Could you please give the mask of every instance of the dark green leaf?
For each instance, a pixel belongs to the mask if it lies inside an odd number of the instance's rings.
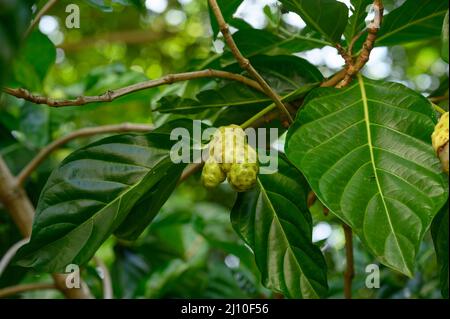
[[[38,91],[42,89],[42,83],[51,67],[55,61],[56,57],[56,48],[46,35],[42,34],[40,31],[36,30],[28,37],[16,60],[15,59],[14,66],[15,80],[29,89]],[[28,78],[30,72],[33,78],[32,83]],[[26,70],[20,70],[25,66]]]
[[[353,7],[352,10],[353,15],[349,18],[349,22],[346,29],[344,33],[346,39],[349,44],[353,38],[360,32],[365,29],[366,25],[365,20],[367,13],[366,8],[374,2],[371,0],[352,0],[351,3]]]
[[[181,173],[180,165],[174,164],[170,157],[170,149],[174,142],[170,140],[170,136],[163,128],[144,135],[118,135],[101,140],[72,153],[51,175],[40,197],[34,222],[31,240],[19,253],[19,265],[50,271],[62,271],[69,263],[83,264],[89,260],[104,241],[125,221],[136,221],[137,216],[143,217],[139,223],[150,222],[156,209],[162,204],[162,198],[148,206],[150,217],[145,215],[144,201],[152,197],[161,180],[169,182],[168,178],[178,179],[177,173]],[[130,224],[123,231],[124,236],[135,235],[143,227]],[[180,120],[176,124],[170,122],[169,126],[192,128],[192,122]],[[166,199],[170,189],[166,188],[160,194]]]
[[[50,136],[50,111],[47,106],[37,105],[27,102],[21,107],[20,122],[20,130],[24,135],[24,139],[23,143],[36,148],[40,148],[45,146],[49,142]]]
[[[320,71],[313,65],[306,60],[292,55],[279,55],[273,56],[259,55],[251,58],[250,60],[255,69],[259,72],[275,91],[281,95],[284,95],[299,89],[307,84],[318,83],[324,80]],[[228,68],[229,71],[238,73],[240,70],[238,65],[233,65]]]
[[[449,269],[448,265],[449,259],[449,206],[447,201],[447,203],[436,216],[432,223],[431,230],[434,243],[435,249],[440,267],[441,272],[440,273],[441,288],[443,297],[449,299]]]
[[[17,52],[22,41],[22,37],[30,23],[31,15],[31,6],[34,1],[23,0],[19,1],[0,0],[0,81],[0,88],[5,81],[10,70],[10,65]]]
[[[448,9],[448,1],[438,0],[422,0],[419,2],[415,0],[407,0],[404,4],[387,15],[384,19],[375,45],[382,46],[397,45],[401,43],[410,42],[418,40],[427,40],[431,38],[440,36],[442,29],[442,22]]]
[[[218,0],[217,2],[221,10],[223,16],[226,22],[228,23],[231,18],[243,1],[244,0]],[[210,7],[209,6],[209,11],[212,30],[214,39],[216,39],[217,36],[220,30],[216,19]]]
[[[278,172],[270,175],[259,175],[257,187],[253,190],[239,195],[231,214],[233,227],[253,250],[258,267],[262,275],[264,285],[268,288],[282,293],[289,298],[319,298],[327,296],[326,264],[319,248],[312,243],[312,220],[306,204],[308,186],[303,176],[280,155],[278,168]]]
[[[299,14],[306,24],[320,33],[333,43],[338,43],[347,25],[348,17],[348,9],[346,5],[340,2],[333,0],[280,0],[281,3],[289,10]]]
[[[425,97],[399,84],[373,81],[361,78],[356,83],[346,89],[322,88],[314,90],[309,96],[295,123],[288,133],[286,151],[288,157],[305,175],[318,198],[335,214],[352,227],[373,254],[386,265],[412,277],[415,259],[420,243],[433,218],[447,198],[448,184],[442,173],[440,164],[431,146],[430,136],[434,129],[435,121],[433,108]]]

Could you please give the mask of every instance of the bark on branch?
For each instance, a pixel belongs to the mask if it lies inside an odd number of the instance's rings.
[[[243,70],[247,71],[247,73],[257,81],[263,90],[274,102],[279,109],[280,109],[281,113],[285,115],[290,123],[294,122],[293,121],[292,117],[285,105],[283,103],[280,97],[269,85],[264,79],[257,71],[252,65],[248,59],[243,56],[236,44],[232,36],[227,23],[224,18],[220,8],[216,0],[209,0],[210,7],[218,23],[221,32],[227,45],[238,63]]]
[[[23,88],[14,89],[12,88],[4,88],[3,91],[8,94],[37,104],[45,104],[52,107],[79,106],[99,102],[110,102],[118,98],[129,94],[147,89],[179,82],[203,78],[221,78],[240,82],[259,91],[264,92],[260,85],[255,81],[246,77],[241,75],[219,70],[208,69],[206,70],[167,75],[159,79],[147,81],[114,90],[110,90],[99,96],[80,96],[75,99],[53,99],[48,97],[35,95]]]
[[[112,125],[108,125],[89,128],[84,128],[73,132],[53,142],[41,150],[27,165],[19,174],[17,178],[17,183],[19,186],[23,185],[25,181],[31,174],[51,153],[65,144],[77,138],[86,137],[94,135],[110,133],[133,132],[147,132],[152,130],[153,126],[150,125],[140,124],[122,123],[124,124]]]

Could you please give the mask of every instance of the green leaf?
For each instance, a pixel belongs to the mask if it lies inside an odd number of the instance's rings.
[[[436,0],[422,0],[418,2],[415,0],[407,0],[404,4],[387,15],[384,19],[376,43],[377,46],[382,46],[397,45],[402,43],[420,40],[427,40],[431,38],[440,36],[442,29],[442,22],[448,9],[448,1]]]
[[[346,5],[340,2],[333,0],[280,0],[281,3],[289,10],[299,14],[306,24],[320,33],[333,43],[338,43],[347,25],[348,17],[348,9]]]
[[[442,57],[448,64],[449,60],[449,12],[447,9],[447,12],[445,16],[444,22],[442,30]]]
[[[217,2],[221,10],[223,16],[226,22],[229,23],[229,21],[233,16],[233,15],[237,10],[243,1],[244,0],[218,0]],[[213,35],[214,39],[216,39],[219,32],[220,32],[218,23],[209,5],[208,4],[211,26],[213,31]]]
[[[20,130],[24,135],[24,144],[31,146],[35,148],[39,148],[43,147],[49,143],[50,137],[50,110],[47,106],[37,105],[27,102],[20,108]]]
[[[290,54],[312,49],[319,48],[332,44],[318,37],[317,32],[313,32],[306,30],[302,30],[301,32],[287,35],[274,34],[265,30],[247,29],[240,30],[233,34],[233,37],[238,47],[245,57],[250,58],[254,56],[264,54],[268,55],[285,54]],[[235,63],[235,59],[229,51],[221,57],[221,63],[225,66]]]
[[[441,273],[440,277],[442,294],[444,298],[449,298],[449,270],[448,266],[449,258],[449,207],[448,202],[441,210],[438,215],[434,219],[431,227],[431,231]]]
[[[238,107],[246,105],[253,105],[270,104],[270,100],[266,95],[239,83],[230,83],[219,89],[202,91],[196,96],[196,100],[190,99],[184,99],[178,96],[168,96],[164,97],[158,102],[159,106],[154,110],[162,113],[193,114],[201,112],[207,109],[219,109],[227,106]]]
[[[0,81],[0,87],[3,85],[9,75],[11,62],[15,57],[21,43],[23,35],[29,25],[31,17],[31,6],[34,1],[23,0],[19,1],[0,0]]]
[[[426,98],[399,84],[361,79],[346,89],[322,88],[314,90],[308,97],[305,105],[288,134],[286,144],[286,154],[293,164],[303,172],[313,190],[324,204],[355,231],[370,251],[386,265],[408,276],[412,276],[416,254],[424,234],[429,227],[434,216],[447,199],[448,185],[431,145],[430,137],[434,129],[435,121],[433,108]]]
[[[344,33],[347,43],[350,43],[355,36],[360,32],[365,29],[366,25],[365,20],[367,13],[366,8],[374,2],[371,0],[352,0],[351,3],[353,7],[351,10],[353,14],[349,19],[349,21]]]
[[[275,91],[281,95],[284,95],[299,89],[307,84],[323,82],[323,77],[320,71],[313,65],[306,60],[296,56],[288,55],[277,55],[275,56],[260,55],[249,58],[253,66],[264,78]],[[228,71],[236,73],[240,72],[240,67],[236,64],[227,68]]]
[[[21,84],[32,90],[39,91],[42,89],[42,84],[50,68],[54,64],[56,57],[56,48],[46,35],[42,34],[40,31],[36,30],[28,37],[19,55],[15,61],[13,66],[15,75],[15,80]],[[33,82],[28,81],[28,74],[31,73],[33,78]],[[21,69],[22,66],[26,66],[26,73]]]
[[[34,222],[30,243],[22,248],[19,254],[19,265],[52,272],[63,270],[69,263],[84,264],[89,260],[104,241],[125,221],[136,221],[136,217],[141,217],[140,224],[148,223],[162,204],[163,200],[167,198],[170,189],[159,190],[161,180],[169,182],[168,178],[177,180],[185,164],[174,164],[170,157],[170,149],[174,142],[170,140],[170,129],[162,128],[144,135],[118,135],[101,140],[74,152],[52,173],[40,197]],[[123,236],[134,235],[144,227],[127,225],[122,231]],[[168,127],[192,127],[192,121],[181,120],[174,123],[169,123]],[[152,198],[158,201],[148,206],[147,217],[142,203]],[[154,198],[159,195],[163,198]]]
[[[260,175],[256,189],[239,195],[231,214],[231,220],[234,228],[252,249],[255,255],[257,265],[262,275],[264,285],[268,288],[282,293],[289,298],[321,298],[327,295],[326,263],[319,248],[312,243],[312,220],[306,204],[308,186],[303,176],[281,156],[279,160],[278,172],[270,175]]]

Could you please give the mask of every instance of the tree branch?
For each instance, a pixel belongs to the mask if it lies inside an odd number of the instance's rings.
[[[343,223],[343,226],[345,237],[346,264],[346,270],[344,274],[344,295],[346,299],[352,299],[352,283],[354,276],[354,267],[353,244],[353,240],[352,229],[347,225]]]
[[[209,0],[210,7],[218,23],[220,30],[224,37],[224,39],[241,68],[247,71],[259,84],[262,88],[265,93],[274,101],[276,105],[280,110],[282,114],[286,115],[286,116],[290,123],[294,122],[293,121],[292,117],[288,110],[281,100],[277,93],[273,90],[260,74],[255,70],[248,59],[243,56],[236,44],[232,36],[228,26],[224,18],[220,8],[216,0]]]
[[[9,287],[1,289],[0,290],[0,298],[5,298],[5,297],[28,291],[38,290],[57,289],[56,285],[52,283],[32,283],[30,284],[26,284]]]
[[[20,248],[29,242],[29,238],[24,238],[16,243],[10,247],[6,253],[3,256],[0,261],[0,277],[6,269],[12,259]]]
[[[24,35],[25,38],[29,36],[29,35],[33,30],[39,22],[42,17],[43,16],[56,4],[58,0],[49,0],[41,9],[36,15],[35,17],[26,31]]]
[[[41,96],[34,95],[27,90],[22,88],[16,89],[8,88],[4,88],[4,92],[13,96],[27,100],[36,104],[45,104],[52,107],[79,106],[97,102],[110,102],[120,97],[146,89],[152,88],[177,82],[203,78],[221,78],[240,82],[257,90],[264,92],[259,84],[255,81],[241,75],[219,70],[206,69],[206,70],[167,75],[159,79],[151,80],[110,91],[98,96],[79,96],[78,98],[70,100],[59,100]]]
[[[111,278],[110,273],[106,265],[99,257],[95,256],[94,255],[94,259],[97,265],[101,272],[100,276],[102,280],[103,284],[103,299],[113,299],[113,293],[112,282]]]
[[[346,69],[346,74],[344,78],[336,87],[341,88],[347,86],[351,81],[356,74],[362,69],[369,59],[372,50],[374,46],[377,35],[382,23],[384,10],[382,0],[375,0],[373,5],[375,13],[375,18],[368,27],[368,35],[364,43],[360,54],[354,63],[347,64]]]
[[[31,236],[33,218],[34,216],[34,209],[30,201],[23,188],[17,185],[16,179],[12,175],[1,155],[0,156],[0,200],[14,221],[23,236],[27,238]],[[86,285],[83,283],[81,289],[69,289],[66,285],[66,275],[62,274],[53,274],[55,285],[67,298],[76,299],[84,299],[91,298],[91,296],[87,289]]]
[[[112,125],[108,125],[89,128],[84,128],[73,132],[59,139],[54,141],[41,150],[27,165],[19,174],[17,177],[17,183],[19,186],[23,185],[25,181],[38,166],[55,150],[72,140],[82,137],[86,137],[94,135],[110,133],[133,132],[148,132],[154,128],[150,125],[140,124],[122,123],[124,124]]]

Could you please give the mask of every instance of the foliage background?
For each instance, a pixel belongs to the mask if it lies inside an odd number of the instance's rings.
[[[67,29],[64,25],[66,5],[72,1],[60,1],[39,24],[39,31],[30,35],[32,44],[23,49],[19,60],[13,64],[14,84],[41,91],[52,98],[100,94],[108,90],[168,74],[198,69],[223,50],[223,41],[213,41],[206,1],[190,0],[150,0],[141,8],[130,5],[131,1],[90,1],[78,1],[81,13],[81,29]],[[274,298],[278,297],[261,286],[259,275],[251,254],[231,228],[228,215],[236,196],[226,184],[211,193],[202,189],[198,177],[190,179],[176,190],[155,221],[134,244],[111,238],[104,243],[97,255],[105,261],[112,272],[115,298]],[[192,98],[209,81],[198,81],[143,91],[109,103],[57,109],[36,105],[3,95],[0,106],[0,152],[14,173],[18,172],[37,151],[50,142],[78,128],[125,122],[144,123],[159,123],[170,115],[153,112],[162,90],[171,90]],[[428,40],[376,48],[363,73],[372,79],[384,79],[399,82],[426,95],[448,92],[448,65],[440,58],[441,44],[439,37]],[[365,266],[378,262],[363,249],[357,239],[355,245],[356,276],[354,283],[354,298],[440,298],[439,273],[431,237],[428,233],[420,250],[415,277],[410,280],[381,266],[381,289],[365,289]],[[330,298],[342,298],[343,288],[342,274],[345,266],[344,235],[339,222],[331,216],[325,216],[319,202],[312,209],[314,220],[314,237],[324,252],[329,270]],[[295,33],[306,26],[294,13],[282,14],[274,1],[246,0],[235,16],[257,28],[269,30],[280,29]],[[35,204],[52,169],[72,151],[99,138],[77,139],[56,152],[33,175],[25,186]],[[324,76],[330,76],[345,64],[333,47],[323,47],[305,51],[298,54],[317,66]],[[48,281],[50,276],[38,274],[16,267],[10,267],[0,279],[0,288],[20,283]],[[20,239],[20,234],[4,212],[0,203],[0,257],[14,243]],[[83,272],[83,277],[97,297],[101,296],[101,277],[91,262]],[[57,291],[26,292],[22,297],[61,298]],[[387,0],[385,4],[387,13],[400,5],[403,1]],[[448,101],[440,104],[448,110]],[[37,2],[40,8],[44,2]]]

